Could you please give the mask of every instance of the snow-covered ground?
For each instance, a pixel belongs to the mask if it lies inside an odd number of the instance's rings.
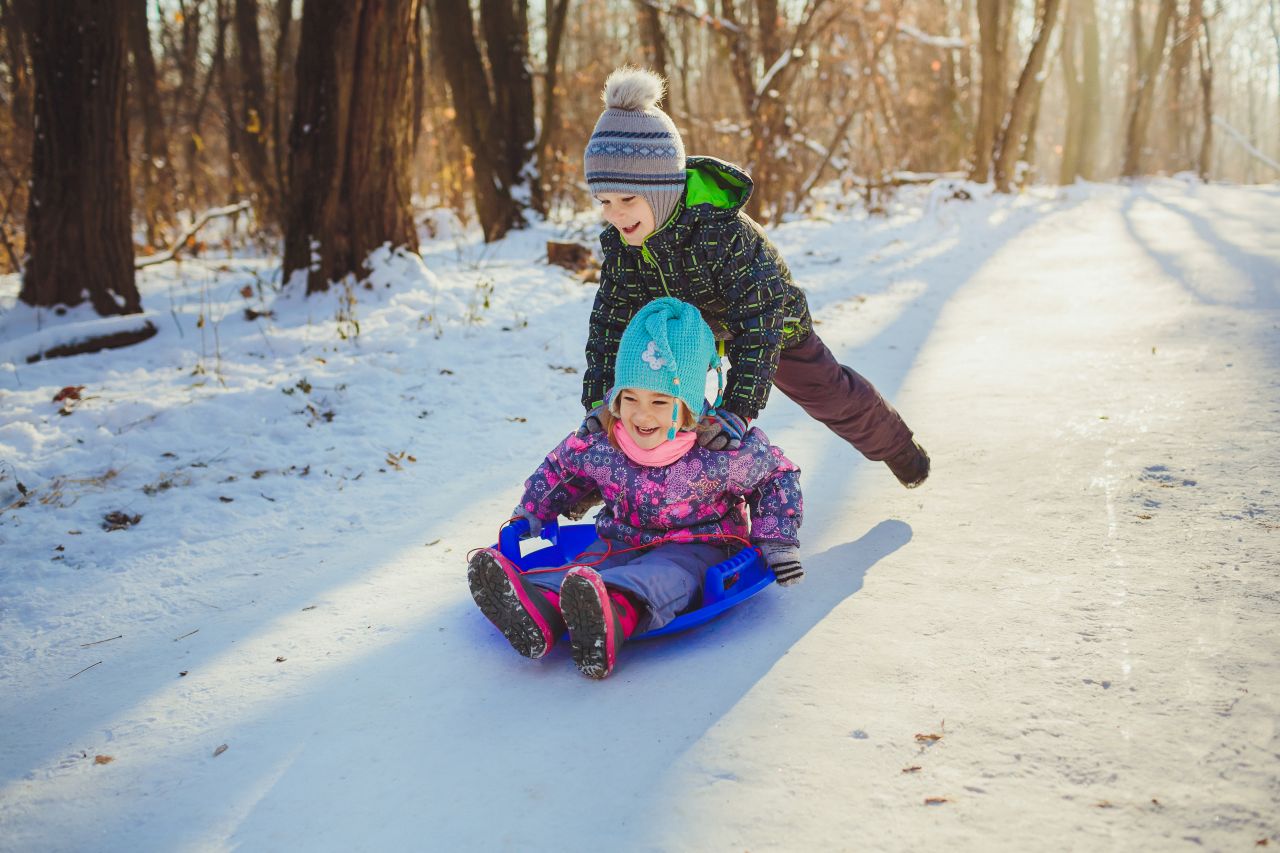
[[[518,657],[474,608],[465,586],[465,552],[492,541],[526,474],[577,420],[583,335],[594,288],[540,261],[546,227],[486,247],[465,236],[440,235],[417,258],[382,257],[371,288],[310,298],[277,293],[272,259],[189,260],[145,270],[139,282],[159,335],[128,350],[25,364],[25,357],[66,337],[57,319],[15,306],[17,281],[0,280],[0,842],[0,850],[1062,850],[1242,850],[1280,838],[1280,187],[1199,186],[1173,180],[991,197],[982,186],[907,197],[887,220],[840,214],[782,225],[774,235],[808,294],[824,340],[896,403],[934,458],[931,480],[909,492],[776,395],[759,423],[805,472],[804,584],[766,592],[691,634],[625,646],[618,671],[600,684],[580,677],[563,649],[536,663]]]

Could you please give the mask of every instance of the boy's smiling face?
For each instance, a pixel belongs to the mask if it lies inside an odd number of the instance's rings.
[[[600,205],[603,217],[607,223],[614,226],[628,245],[640,246],[643,240],[656,230],[655,216],[649,202],[643,197],[634,193],[616,192],[599,192],[594,195]]]
[[[627,432],[639,447],[646,450],[653,449],[668,440],[668,432],[673,424],[673,406],[681,405],[674,396],[643,389],[627,388],[620,391],[618,408],[619,418]]]

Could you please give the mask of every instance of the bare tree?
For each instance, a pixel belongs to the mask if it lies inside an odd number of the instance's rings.
[[[975,127],[973,160],[970,176],[977,181],[986,181],[990,177],[992,166],[992,155],[999,130],[1002,124],[1007,102],[1008,48],[1014,4],[1012,0],[976,0],[979,25],[981,83],[978,119]]]
[[[667,79],[667,47],[662,22],[662,14],[656,0],[634,0],[640,20],[643,47],[644,63],[662,77]]]
[[[433,46],[440,53],[461,136],[470,154],[475,205],[486,240],[496,240],[514,228],[523,227],[525,206],[545,212],[538,181],[532,179],[535,138],[533,86],[528,69],[527,0],[480,0],[480,21],[485,51],[483,58],[468,0],[439,0],[429,5]]]
[[[998,192],[1010,192],[1016,158],[1023,150],[1024,143],[1034,134],[1028,132],[1031,119],[1038,109],[1041,87],[1040,73],[1061,0],[1040,0],[1036,27],[1032,39],[1032,45],[1018,81],[995,151],[995,187]]]
[[[135,280],[130,222],[130,180],[127,123],[127,0],[70,0],[56,5],[36,0],[22,0],[19,5],[30,40],[38,132],[33,147],[32,184],[26,231],[29,263],[24,271],[19,299],[32,306],[77,305],[88,299],[100,316],[126,314],[142,311]]]
[[[419,48],[418,0],[350,0],[342,3],[308,0],[304,6],[297,72],[298,88],[290,139],[290,193],[285,218],[284,276],[288,283],[296,273],[305,276],[308,293],[326,290],[333,281],[364,274],[369,253],[385,244],[418,249],[410,206],[408,167],[411,156],[413,103],[411,57]]]
[[[272,115],[273,159],[276,187],[282,202],[288,196],[286,148],[284,134],[287,117],[282,108],[282,104],[291,102],[292,91],[286,84],[292,82],[292,76],[286,76],[285,68],[292,68],[294,56],[289,52],[293,0],[276,0],[276,39],[273,60]]]
[[[24,249],[21,225],[28,202],[28,176],[24,164],[29,164],[33,121],[34,85],[30,74],[27,38],[22,18],[14,8],[11,0],[0,0],[0,32],[4,36],[5,48],[2,59],[7,71],[7,98],[9,109],[6,114],[0,114],[0,246],[4,252],[4,262],[0,264],[0,271],[19,270]],[[7,117],[10,126],[3,126]]]
[[[139,173],[142,186],[142,209],[147,243],[154,248],[166,242],[174,220],[172,207],[175,179],[169,147],[168,133],[162,108],[157,70],[152,48],[151,34],[147,19],[147,0],[129,0],[127,21],[129,50],[131,55],[135,92],[142,118],[142,148]]]
[[[1093,0],[1067,0],[1066,18],[1064,22],[1061,55],[1067,101],[1067,111],[1059,183],[1070,184],[1080,177],[1091,180],[1096,178],[1097,140],[1101,122],[1102,101],[1100,88],[1101,60],[1097,18]]]
[[[33,84],[28,66],[27,38],[22,18],[14,8],[12,0],[0,0],[0,26],[3,30],[6,50],[4,59],[9,75],[10,98],[9,103],[11,117],[17,130],[29,134],[31,129],[33,105]]]
[[[1143,157],[1160,68],[1163,63],[1170,21],[1176,11],[1176,0],[1160,0],[1150,43],[1145,42],[1143,34],[1142,0],[1133,0],[1132,11],[1133,42],[1135,55],[1135,81],[1126,128],[1122,176],[1133,177],[1141,174]]]
[[[240,87],[238,109],[233,122],[238,137],[236,141],[244,159],[257,203],[255,207],[260,219],[276,227],[280,220],[279,193],[271,166],[270,144],[271,136],[268,124],[267,95],[258,19],[259,13],[257,0],[235,0],[234,11],[237,64]]]
[[[543,80],[543,103],[536,146],[538,180],[540,189],[538,195],[544,214],[549,204],[549,188],[547,181],[553,170],[557,126],[560,120],[559,106],[562,93],[559,82],[559,65],[570,0],[546,0],[546,50]]]
[[[812,43],[841,16],[843,9],[838,3],[830,14],[821,14],[826,0],[806,0],[791,27],[777,0],[756,0],[753,25],[735,0],[721,0],[721,21],[712,22],[714,27],[723,37],[722,47],[726,51],[743,112],[750,128],[750,141],[746,161],[755,182],[755,191],[747,205],[747,212],[763,222],[769,222],[780,213],[786,187],[791,183],[784,167],[786,143],[793,138],[794,121],[790,109],[790,99],[801,61]]]
[[[1191,0],[1191,14],[1200,18],[1199,38],[1197,42],[1197,51],[1200,81],[1202,92],[1201,98],[1203,131],[1197,161],[1197,171],[1201,180],[1207,183],[1210,178],[1210,171],[1213,142],[1213,62],[1209,19],[1204,15],[1203,0]]]

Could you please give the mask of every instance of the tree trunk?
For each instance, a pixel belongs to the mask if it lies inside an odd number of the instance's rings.
[[[1169,52],[1169,64],[1165,97],[1163,132],[1159,134],[1159,162],[1162,169],[1173,172],[1191,168],[1194,161],[1192,137],[1196,116],[1186,102],[1196,96],[1190,81],[1191,67],[1200,22],[1195,14],[1179,15],[1176,9],[1170,25],[1175,38]]]
[[[642,38],[642,49],[645,64],[666,80],[667,77],[667,51],[666,40],[663,32],[661,12],[653,0],[634,0],[639,15]],[[670,103],[665,108],[670,112]],[[668,102],[670,99],[670,93],[668,89]]]
[[[235,123],[238,137],[238,146],[254,189],[255,207],[259,219],[277,228],[280,220],[279,193],[271,174],[266,89],[258,20],[259,13],[257,0],[235,0],[234,12],[240,95]]]
[[[141,312],[141,302],[134,278],[127,120],[127,0],[67,0],[56,5],[40,0],[21,0],[20,8],[30,40],[35,92],[36,129],[32,162],[32,184],[26,231],[29,263],[24,272],[19,299],[30,306],[78,305],[88,298],[100,316]]]
[[[6,44],[6,64],[11,80],[11,113],[15,127],[24,138],[20,143],[28,140],[32,128],[33,114],[33,83],[28,69],[27,38],[22,19],[10,0],[0,0],[0,21],[4,31]]]
[[[1176,0],[1161,0],[1150,44],[1144,46],[1142,33],[1141,8],[1142,0],[1133,0],[1132,14],[1136,69],[1136,84],[1127,123],[1122,176],[1131,178],[1141,174],[1143,157],[1159,71],[1163,61],[1170,20],[1176,9]]]
[[[412,77],[409,57],[419,48],[418,0],[351,0],[341,3],[307,0],[303,13],[297,72],[298,88],[290,139],[290,196],[286,213],[284,275],[289,283],[297,272],[305,275],[308,293],[326,290],[333,281],[365,275],[368,254],[385,244],[417,250],[417,241],[411,213],[408,175],[411,156]]]
[[[559,63],[570,0],[546,0],[547,36],[543,97],[543,108],[537,143],[537,169],[540,194],[543,199],[549,199],[552,189],[549,182],[554,172],[555,150],[554,146],[559,116],[559,101],[562,93],[559,89]]]
[[[979,26],[981,85],[978,117],[974,137],[974,155],[970,178],[979,182],[986,182],[991,176],[992,156],[998,130],[1002,123],[1006,106],[1008,25],[1011,13],[1012,0],[977,0]]]
[[[217,39],[209,73],[209,81],[217,80],[219,96],[222,105],[221,117],[224,129],[226,162],[223,192],[236,200],[244,198],[251,193],[243,177],[243,159],[240,154],[243,134],[239,124],[241,111],[239,104],[241,69],[239,63],[228,62],[225,33],[233,16],[231,5],[235,0],[216,0],[216,15],[219,23]]]
[[[518,46],[520,34],[504,35],[504,25],[515,26],[527,16],[509,12],[510,0],[484,0],[482,7],[487,53],[493,73],[492,91],[476,37],[470,5],[466,0],[438,0],[430,4],[432,41],[442,60],[455,112],[458,130],[470,154],[476,210],[486,241],[498,240],[513,228],[523,228],[525,203],[517,197],[523,195],[530,176],[524,166],[533,140],[531,122],[526,125],[523,114],[510,115],[499,108],[503,105],[514,106],[523,99],[532,115],[532,87],[526,73],[522,75],[512,65],[524,65],[525,48]],[[498,55],[505,50],[517,50],[522,59],[518,64]],[[515,81],[501,75],[517,73]],[[508,6],[508,12],[501,11],[498,6]]]
[[[1086,180],[1098,180],[1097,162],[1098,140],[1101,128],[1102,93],[1101,88],[1101,48],[1095,0],[1082,0],[1082,83],[1083,119],[1081,131],[1078,174]]]
[[[528,46],[528,0],[480,0],[480,16],[491,79],[493,84],[494,126],[502,128],[496,141],[505,149],[501,160],[509,171],[509,185],[529,193],[529,205],[538,215],[545,216],[546,206],[540,190],[540,183],[533,174],[536,142],[535,101]]]
[[[1201,180],[1206,183],[1210,180],[1210,175],[1213,135],[1213,69],[1210,30],[1210,22],[1203,14],[1203,0],[1191,0],[1192,13],[1201,19],[1200,35],[1197,45],[1197,51],[1199,60],[1200,82],[1202,90],[1202,108],[1203,134],[1198,155],[1198,173]]]
[[[273,167],[276,178],[276,185],[282,211],[288,196],[287,169],[287,149],[284,137],[285,116],[282,109],[282,104],[290,102],[292,93],[285,84],[292,81],[292,77],[286,74],[286,68],[293,69],[293,56],[288,56],[289,50],[293,0],[277,0],[276,10],[277,36],[273,60],[272,120],[273,148]]]
[[[1027,131],[1029,118],[1037,108],[1042,87],[1039,76],[1057,15],[1061,0],[1042,0],[1040,11],[1029,54],[1020,76],[1006,120],[996,147],[995,160],[995,187],[998,192],[1010,192],[1017,156],[1022,150]]]
[[[169,148],[168,135],[160,99],[157,70],[151,45],[151,36],[147,18],[147,0],[131,0],[128,4],[128,37],[137,96],[143,121],[143,148],[140,174],[142,182],[142,208],[147,243],[153,247],[166,245],[174,219],[172,207],[175,179]]]
[[[1024,188],[1035,181],[1036,175],[1038,170],[1036,137],[1042,104],[1040,86],[1037,91],[1030,117],[1028,121],[1021,150],[1020,159],[1027,167],[1024,173],[1020,176],[1019,187]]]
[[[10,116],[12,121],[12,134],[0,135],[0,246],[4,253],[4,261],[0,263],[0,272],[21,271],[24,252],[22,226],[30,195],[27,169],[18,164],[30,164],[34,112],[34,86],[29,69],[27,38],[21,18],[9,0],[0,0],[0,23],[5,43],[4,59],[8,72]],[[14,164],[14,168],[2,168],[7,164]]]
[[[1080,0],[1067,0],[1063,25],[1063,33],[1060,46],[1064,88],[1067,104],[1064,135],[1058,182],[1062,185],[1072,184],[1079,174],[1080,149],[1083,126],[1083,82],[1080,75],[1076,52],[1081,30]]]
[[[754,0],[755,29],[743,21],[733,0],[721,0],[721,15],[728,26],[717,27],[726,40],[719,46],[727,55],[730,70],[750,128],[750,140],[745,163],[755,182],[755,190],[745,209],[748,214],[762,223],[769,223],[782,210],[790,183],[780,148],[791,136],[788,99],[796,68],[817,33],[837,19],[839,10],[819,24],[816,19],[824,0],[808,0],[798,8],[797,22],[789,45],[784,45],[784,19],[778,0]]]

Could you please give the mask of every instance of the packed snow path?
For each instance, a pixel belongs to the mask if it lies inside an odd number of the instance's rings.
[[[249,476],[215,486],[198,472],[151,502],[137,528],[105,534],[87,529],[112,501],[95,493],[62,510],[34,505],[0,515],[0,849],[17,850],[313,849],[318,850],[1221,850],[1280,840],[1280,232],[1280,190],[1189,186],[1173,181],[958,203],[937,192],[918,219],[790,223],[777,231],[780,245],[809,294],[823,339],[897,404],[934,458],[933,477],[918,491],[901,490],[881,464],[868,463],[776,396],[760,424],[805,472],[804,584],[770,590],[693,634],[624,647],[617,672],[602,684],[580,678],[562,648],[540,663],[518,658],[472,606],[464,585],[464,551],[492,540],[524,477],[571,423],[579,377],[545,369],[574,358],[591,293],[565,290],[516,334],[481,328],[417,348],[417,362],[377,356],[406,388],[449,361],[469,386],[431,392],[433,415],[418,421],[410,387],[388,416],[299,430],[268,422],[241,448],[224,430],[186,448],[206,461],[253,453],[300,467],[331,444],[399,449],[410,419],[422,463],[342,483],[252,479],[262,517],[236,515]],[[72,371],[53,362],[24,369],[2,386],[9,402],[48,398]],[[60,457],[28,435],[26,413],[0,424],[0,443],[27,469]],[[536,256],[536,241],[515,239],[485,260],[500,289]],[[172,380],[120,353],[99,392]],[[48,560],[70,526],[98,544],[75,569]],[[325,357],[333,386],[373,382],[364,358]],[[148,471],[176,436],[158,431],[133,464]],[[467,272],[443,249],[427,263],[447,280]],[[75,434],[89,444],[132,439],[93,429]],[[39,428],[74,429],[91,407]],[[184,517],[165,517],[161,500],[185,500]]]

